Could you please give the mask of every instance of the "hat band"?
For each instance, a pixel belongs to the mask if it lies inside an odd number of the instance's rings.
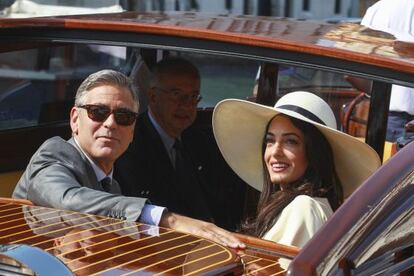
[[[292,105],[282,105],[276,107],[280,109],[285,109],[291,111],[293,111],[313,121],[326,126],[326,124],[314,114],[309,111],[298,106]]]

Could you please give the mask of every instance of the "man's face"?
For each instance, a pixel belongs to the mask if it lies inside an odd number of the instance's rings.
[[[107,173],[111,170],[114,162],[127,148],[133,138],[134,128],[135,123],[128,126],[119,125],[115,120],[113,112],[102,122],[95,121],[88,117],[87,110],[83,108],[73,107],[71,111],[71,126],[73,134],[83,150],[97,165]],[[109,85],[104,85],[94,88],[86,93],[83,101],[83,105],[95,105],[108,107],[111,111],[122,109],[137,112],[133,99],[128,89]]]
[[[200,92],[200,80],[195,76],[184,74],[172,74],[164,75],[160,77],[158,85],[150,89],[150,108],[155,118],[162,128],[171,136],[175,138],[181,135],[182,131],[189,127],[195,121],[197,110],[197,98]]]

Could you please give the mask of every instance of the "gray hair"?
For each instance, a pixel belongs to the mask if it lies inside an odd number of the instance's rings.
[[[160,84],[160,77],[166,75],[171,74],[188,75],[200,79],[200,75],[199,71],[196,66],[187,60],[182,58],[169,58],[162,60],[155,65],[152,72],[150,83],[150,87],[155,87]]]
[[[75,100],[75,106],[85,104],[85,96],[87,92],[95,88],[100,86],[107,85],[115,86],[121,88],[126,88],[130,93],[134,102],[135,107],[138,109],[139,104],[137,95],[133,86],[133,84],[130,78],[122,73],[117,71],[108,69],[104,69],[94,73],[88,76],[81,84],[78,89],[76,93]]]

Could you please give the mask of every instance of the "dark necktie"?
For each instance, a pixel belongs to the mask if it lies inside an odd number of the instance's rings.
[[[176,139],[173,147],[175,150],[175,170],[177,175],[178,181],[177,186],[177,191],[182,199],[181,205],[183,209],[183,214],[196,218],[206,220],[208,221],[211,220],[211,216],[206,205],[204,196],[201,189],[200,184],[195,174],[193,166],[189,157],[186,153],[185,149],[182,144],[180,140]]]
[[[104,178],[103,178],[100,182],[103,189],[103,191],[110,193],[111,193],[111,179],[110,177],[106,177]]]
[[[173,147],[175,151],[175,169],[177,173],[180,173],[182,169],[186,166],[185,161],[183,155],[183,147],[181,141],[178,139],[176,139],[174,143]]]

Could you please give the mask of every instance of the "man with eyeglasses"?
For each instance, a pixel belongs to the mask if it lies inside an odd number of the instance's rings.
[[[231,247],[244,246],[228,232],[212,224],[182,216],[171,212],[163,207],[149,204],[147,198],[121,196],[119,183],[112,177],[114,162],[127,148],[133,139],[135,122],[137,117],[138,105],[137,97],[132,88],[130,79],[121,73],[111,70],[103,70],[89,76],[80,86],[76,95],[75,104],[70,113],[70,124],[72,131],[72,138],[66,141],[59,137],[50,138],[42,145],[32,157],[13,194],[14,198],[28,199],[36,205],[108,216],[162,226],[202,236]]]
[[[152,203],[164,206],[175,212],[206,221],[212,221],[225,228],[234,229],[235,222],[231,224],[233,218],[227,215],[224,205],[218,198],[231,197],[229,193],[219,193],[228,187],[220,187],[218,172],[220,159],[215,155],[218,151],[215,147],[214,140],[208,141],[206,135],[192,127],[197,115],[197,104],[201,98],[200,91],[200,77],[198,69],[190,62],[181,58],[167,58],[157,63],[153,69],[148,94],[148,110],[139,116],[136,124],[134,140],[124,155],[116,162],[115,169],[116,178],[120,181],[123,194],[130,196],[147,196]]]

